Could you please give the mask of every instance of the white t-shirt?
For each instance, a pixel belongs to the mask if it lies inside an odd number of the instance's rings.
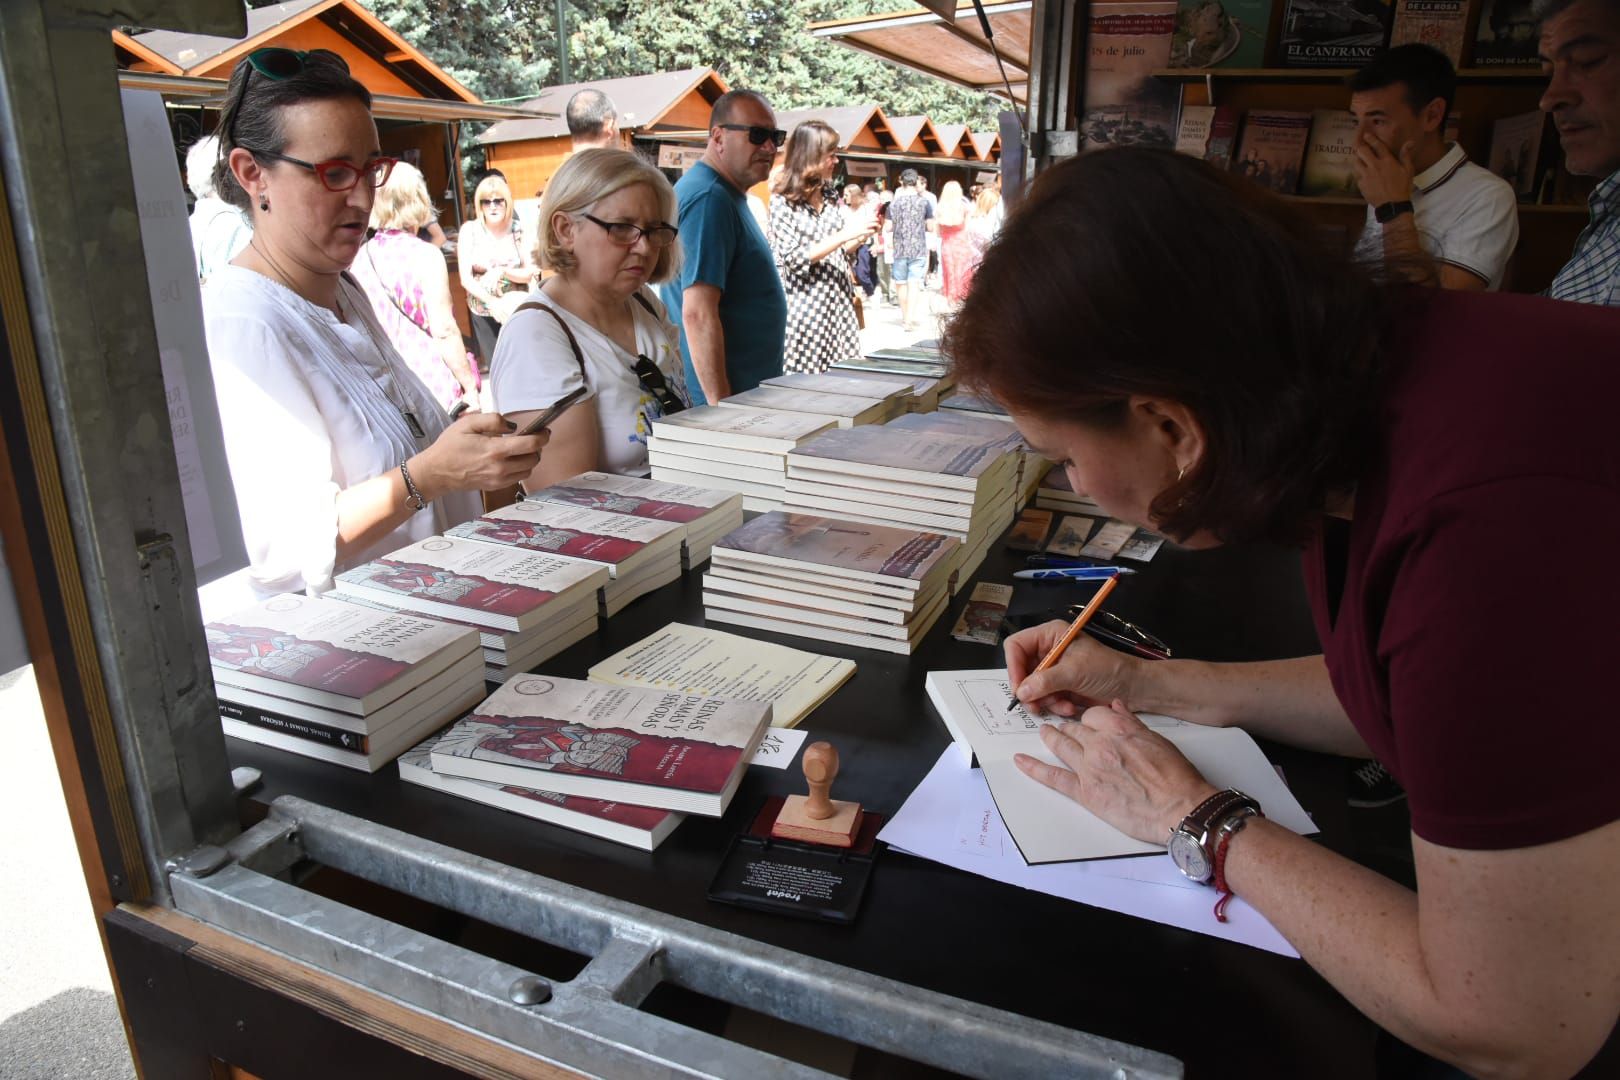
[[[583,374],[566,335],[555,317],[543,310],[525,309],[503,324],[491,366],[491,391],[495,410],[507,414],[547,408],[583,384],[589,389],[585,399],[595,399],[602,437],[598,469],[623,475],[646,476],[649,472],[647,449],[651,421],[664,415],[656,399],[642,389],[633,369],[638,359],[590,324],[560,306],[542,291],[535,299],[558,313],[572,331],[583,359]],[[668,319],[663,304],[645,288],[639,293],[652,304],[652,313],[633,298],[628,303],[633,318],[638,353],[654,361],[681,400],[689,402],[678,345],[678,331]]]
[[[1468,161],[1464,150],[1455,143],[1439,161],[1414,177],[1413,201],[1416,226],[1424,251],[1437,261],[1462,268],[1486,281],[1488,290],[1497,291],[1501,287],[1504,271],[1518,241],[1519,229],[1515,195],[1511,185],[1488,170]],[[1384,255],[1382,229],[1369,205],[1364,229],[1356,248],[1356,257],[1367,262],[1380,261]]]
[[[344,320],[253,270],[227,265],[210,277],[202,294],[209,353],[225,443],[254,586],[260,594],[329,590],[335,573],[437,533],[481,514],[481,499],[475,491],[445,495],[356,557],[337,565],[337,493],[388,471],[426,447],[449,425],[445,411],[393,350],[364,293],[344,280],[338,294]],[[414,438],[401,407],[414,414],[425,436]]]

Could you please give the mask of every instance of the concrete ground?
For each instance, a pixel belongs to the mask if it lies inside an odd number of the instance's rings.
[[[866,327],[861,333],[861,344],[863,351],[879,348],[911,346],[914,342],[938,339],[942,322],[955,307],[947,303],[937,289],[925,288],[913,302],[913,320],[917,329],[910,331],[902,329],[899,306],[883,302],[881,290],[870,300],[863,300]]]
[[[0,875],[0,1078],[6,1080],[131,1080],[135,1074],[75,847],[31,667],[0,675],[0,723],[7,751],[0,755],[0,821],[5,821],[5,873]]]

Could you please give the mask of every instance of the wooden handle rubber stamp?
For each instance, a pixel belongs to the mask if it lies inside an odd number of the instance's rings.
[[[808,796],[792,795],[787,798],[772,828],[772,836],[837,847],[851,847],[860,830],[863,814],[859,803],[834,800],[830,798],[831,787],[839,768],[838,753],[831,743],[823,741],[811,744],[804,752],[801,761],[809,792]]]

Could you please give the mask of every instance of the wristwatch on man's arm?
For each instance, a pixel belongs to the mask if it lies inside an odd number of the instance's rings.
[[[1383,203],[1374,209],[1375,220],[1380,224],[1387,224],[1404,214],[1415,213],[1414,203],[1409,200],[1402,200]]]

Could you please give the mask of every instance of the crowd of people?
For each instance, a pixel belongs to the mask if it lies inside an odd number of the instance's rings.
[[[1295,208],[1190,156],[1132,148],[1094,152],[1046,171],[1005,223],[994,190],[927,192],[910,170],[895,190],[835,188],[835,136],[814,121],[784,133],[762,94],[733,90],[715,101],[703,156],[675,185],[630,151],[583,143],[547,183],[532,236],[519,227],[504,177],[481,180],[457,256],[491,379],[492,409],[457,410],[480,386],[451,318],[420,176],[382,154],[367,91],[333,53],[261,49],[239,62],[230,80],[198,249],[209,350],[253,583],[261,592],[326,590],[340,570],[478,515],[482,496],[595,468],[645,475],[648,424],[659,416],[747,389],[784,370],[816,370],[855,350],[853,296],[892,291],[908,324],[936,261],[945,297],[961,303],[944,340],[961,382],[1001,401],[1029,442],[1109,512],[1194,548],[1267,537],[1301,545],[1324,655],[1256,665],[1134,662],[1083,638],[1055,668],[1033,670],[1062,627],[1034,628],[1007,641],[1009,676],[1020,700],[1071,720],[1043,730],[1058,765],[1025,759],[1024,770],[1143,841],[1186,835],[1187,873],[1250,900],[1348,998],[1405,1042],[1471,1071],[1554,1075],[1574,1070],[1606,1039],[1620,1004],[1620,930],[1609,916],[1620,885],[1620,788],[1609,775],[1618,729],[1600,715],[1616,565],[1603,547],[1542,562],[1533,587],[1540,634],[1504,634],[1500,595],[1527,513],[1579,520],[1598,537],[1620,535],[1620,458],[1607,434],[1620,306],[1620,15],[1608,0],[1551,0],[1541,9],[1545,94],[1571,172],[1597,178],[1590,223],[1545,297],[1473,295],[1502,285],[1517,236],[1498,187],[1443,138],[1450,70],[1400,48],[1358,75],[1350,104],[1362,125],[1355,158],[1369,219],[1357,252],[1334,251]],[[1148,709],[1386,763],[1410,792],[1418,888],[1414,893],[1269,823],[1238,793],[1221,793],[1135,716]],[[517,434],[527,418],[580,388],[585,399],[541,433]],[[785,150],[762,226],[747,192],[770,174]],[[581,107],[580,138],[601,138],[606,113]]]

